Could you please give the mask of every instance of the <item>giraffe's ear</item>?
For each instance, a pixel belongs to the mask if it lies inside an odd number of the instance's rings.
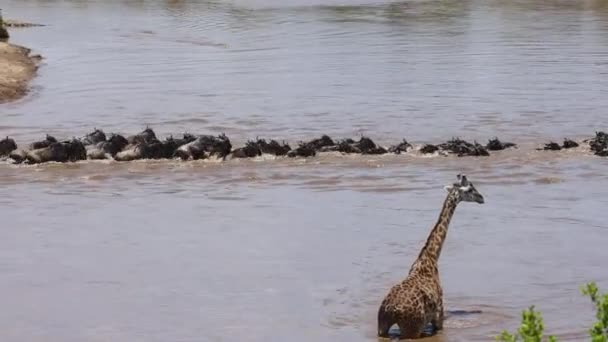
[[[444,186],[444,189],[449,192],[450,191],[455,187],[452,185],[447,185],[449,186]]]

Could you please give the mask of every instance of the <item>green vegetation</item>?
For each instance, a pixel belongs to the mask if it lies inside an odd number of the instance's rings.
[[[522,312],[522,321],[516,333],[512,334],[504,330],[500,335],[496,337],[496,341],[505,342],[540,342],[542,341],[557,342],[557,338],[553,336],[543,336],[544,328],[543,320],[540,312],[534,310],[534,306],[532,306]],[[604,294],[600,294],[597,285],[592,281],[581,288],[582,294],[589,297],[596,308],[596,321],[589,330],[589,334],[592,342],[608,342],[608,293]]]
[[[496,339],[497,341],[506,342],[516,342],[520,341],[527,342],[541,342],[543,339],[544,324],[540,312],[534,310],[534,305],[522,312],[522,321],[517,333],[512,334],[504,330]],[[558,340],[553,336],[548,336],[548,342],[555,342]]]
[[[597,320],[589,330],[592,342],[608,342],[608,293],[600,295],[596,284],[592,282],[587,284],[580,290],[583,294],[589,297],[596,307],[596,318]]]
[[[2,18],[2,12],[0,8],[0,39],[8,39],[9,37],[9,36],[8,32],[4,26],[4,22]]]

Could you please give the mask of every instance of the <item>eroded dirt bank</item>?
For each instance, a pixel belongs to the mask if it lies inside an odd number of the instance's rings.
[[[29,83],[36,73],[40,56],[36,55],[31,55],[31,50],[27,48],[3,42],[0,42],[0,103],[5,103],[16,100],[24,96],[28,91]]]

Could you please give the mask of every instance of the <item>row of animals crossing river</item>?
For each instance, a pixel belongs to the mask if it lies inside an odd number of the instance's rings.
[[[477,142],[469,142],[456,137],[438,145],[426,144],[416,147],[404,139],[395,145],[384,147],[377,144],[369,137],[362,136],[357,139],[345,139],[337,140],[325,135],[309,141],[300,142],[294,149],[287,143],[274,140],[258,139],[249,141],[242,147],[234,148],[229,138],[224,134],[216,136],[210,135],[197,135],[186,133],[178,138],[171,136],[161,140],[151,128],[147,127],[140,133],[126,137],[119,134],[107,134],[98,128],[80,138],[61,140],[49,135],[42,140],[31,143],[25,148],[19,148],[14,139],[7,137],[0,141],[0,158],[4,159],[16,164],[35,164],[49,162],[75,162],[81,160],[112,159],[118,161],[129,161],[141,159],[171,159],[192,160],[212,158],[251,158],[265,154],[287,157],[312,157],[323,152],[338,152],[349,154],[377,155],[390,153],[397,154],[405,153],[438,154],[481,157],[489,156],[491,152],[518,147],[515,143],[501,141],[497,138],[490,139],[485,146]],[[594,137],[578,142],[565,138],[562,144],[551,141],[537,149],[541,150],[559,150],[579,147],[579,144],[587,144],[593,154],[604,157],[608,156],[608,134],[600,131],[595,133]]]

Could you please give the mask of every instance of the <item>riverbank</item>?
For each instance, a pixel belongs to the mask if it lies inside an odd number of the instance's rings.
[[[28,93],[29,83],[36,73],[40,56],[38,55],[30,55],[31,50],[24,47],[2,42],[0,42],[0,63],[3,67],[0,70],[0,103],[5,103],[19,99]]]
[[[38,24],[34,23],[24,22],[21,21],[8,19],[9,20],[3,20],[3,23],[5,27],[11,27],[15,28],[22,27],[28,27],[45,26],[42,24]]]

